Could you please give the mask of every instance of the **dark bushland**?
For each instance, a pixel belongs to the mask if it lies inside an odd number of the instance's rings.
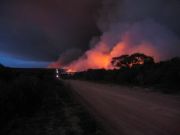
[[[127,85],[134,85],[146,87],[153,87],[158,88],[156,89],[165,93],[179,93],[180,91],[180,58],[174,58],[170,60],[157,63],[155,63],[153,59],[151,57],[140,54],[134,54],[130,56],[129,55],[125,55],[113,59],[112,62],[116,67],[117,68],[113,70],[97,69],[95,70],[91,69],[87,71],[82,72],[78,72],[70,76],[66,77],[66,79],[81,79],[86,80],[99,81],[107,83],[113,83]],[[140,57],[142,58],[137,58]]]
[[[49,74],[49,78],[50,78],[50,74],[45,73],[43,77],[42,73],[45,71],[38,72],[36,71],[30,71],[24,69],[18,70],[13,69],[1,68],[0,71],[0,127],[3,128],[11,120],[15,117],[22,116],[30,116],[40,108],[46,99],[51,97],[53,93],[54,87],[55,82],[56,84],[56,80],[51,77],[53,79],[49,79],[47,83],[47,79]],[[59,82],[58,83],[58,87],[62,89],[64,88],[63,84]]]
[[[14,69],[6,68],[2,66],[0,69],[0,134],[12,135],[16,134],[19,135],[44,134],[42,135],[56,134],[60,134],[89,135],[91,134],[96,135],[100,135],[101,131],[96,124],[96,122],[89,114],[74,98],[70,87],[69,87],[62,81],[56,78],[55,77],[55,70],[37,69]]]

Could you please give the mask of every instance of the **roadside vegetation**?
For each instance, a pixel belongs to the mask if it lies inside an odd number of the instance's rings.
[[[72,95],[70,88],[61,81],[55,78],[55,70],[31,69],[10,69],[0,66],[0,134],[3,135],[99,135],[103,134],[96,122],[82,106],[76,101]]]
[[[126,85],[131,86],[131,85],[155,88],[156,91],[159,91],[165,93],[180,93],[180,58],[174,58],[170,60],[161,62],[155,63],[153,58],[140,53],[134,53],[136,54],[128,55],[124,55],[112,59],[112,64],[115,68],[114,70],[96,69],[90,69],[87,71],[82,72],[78,72],[70,76],[67,76],[64,78],[69,79],[78,79],[95,81],[107,83],[114,83],[122,85]]]

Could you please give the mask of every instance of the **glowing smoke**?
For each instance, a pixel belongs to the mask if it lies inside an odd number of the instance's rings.
[[[173,32],[173,29],[170,28],[170,23],[164,20],[161,13],[166,13],[173,14],[170,8],[165,7],[162,10],[161,7],[163,2],[160,0],[152,0],[148,2],[141,0],[125,0],[113,2],[106,0],[104,2],[104,6],[101,12],[101,17],[98,23],[98,25],[102,32],[103,33],[98,42],[89,50],[84,53],[84,55],[71,63],[65,66],[70,71],[83,71],[83,70],[100,68],[111,69],[112,67],[111,62],[111,58],[125,54],[131,54],[136,52],[140,52],[154,57],[156,61],[168,59],[176,56],[180,56],[180,43],[179,38],[176,33]]]
[[[67,65],[76,59],[81,55],[81,51],[78,49],[71,49],[69,50],[68,50],[61,54],[59,58],[56,62],[51,63],[48,67],[49,68],[60,68],[65,65]]]

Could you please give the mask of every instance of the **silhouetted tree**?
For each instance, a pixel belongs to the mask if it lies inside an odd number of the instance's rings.
[[[121,55],[123,56],[115,57],[113,58],[111,62],[114,67],[120,68],[125,67],[129,67],[130,63],[130,56],[128,55]]]
[[[119,68],[130,68],[136,65],[151,64],[155,63],[154,62],[154,59],[151,57],[141,53],[134,53],[136,54],[128,55],[123,55],[118,57],[114,57],[111,62],[114,67]]]
[[[134,53],[136,54],[132,54],[130,57],[132,64],[134,65],[139,64],[137,65],[142,64],[154,64],[154,59],[150,56],[144,55],[146,54],[138,53]]]

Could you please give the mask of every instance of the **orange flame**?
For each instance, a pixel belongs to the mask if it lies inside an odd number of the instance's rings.
[[[70,71],[76,72],[77,71],[83,71],[89,69],[102,69],[100,68],[107,69],[113,69],[111,62],[111,61],[113,57],[117,57],[124,54],[130,54],[139,52],[147,55],[152,56],[156,59],[154,60],[159,60],[159,56],[155,49],[151,44],[147,43],[142,43],[134,47],[133,45],[129,44],[129,39],[128,37],[124,37],[124,40],[118,43],[113,47],[111,48],[105,43],[101,42],[95,46],[95,47],[90,50],[87,51],[82,57],[75,61],[69,65],[65,67]]]

